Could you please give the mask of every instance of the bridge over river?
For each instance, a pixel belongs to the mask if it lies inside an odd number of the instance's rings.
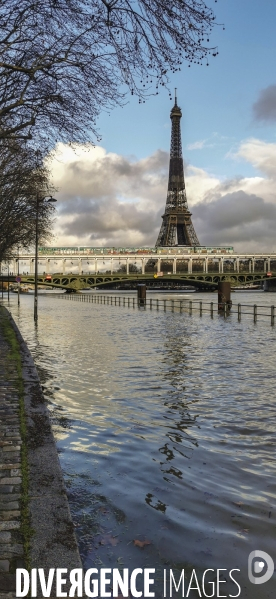
[[[128,248],[60,248],[44,247],[39,249],[38,258],[38,284],[47,287],[52,287],[75,291],[87,288],[99,288],[125,286],[143,282],[150,286],[168,286],[191,285],[203,289],[215,289],[219,281],[230,281],[232,287],[236,286],[261,283],[266,280],[268,286],[276,285],[276,253],[257,254],[248,254],[234,253],[233,247],[209,248],[196,247],[192,248],[146,248],[140,249]],[[1,268],[2,281],[15,281],[15,276],[19,271],[22,283],[34,284],[34,266],[35,258],[33,253],[22,253],[12,258],[9,263],[2,263]]]

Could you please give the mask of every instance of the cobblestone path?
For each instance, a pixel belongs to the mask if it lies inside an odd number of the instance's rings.
[[[17,372],[15,362],[11,359],[9,346],[3,334],[3,321],[5,317],[0,309],[0,598],[15,597],[15,568],[20,567],[25,567],[23,553],[23,542],[20,530],[20,500],[21,478],[20,448],[21,444],[19,416],[19,400],[17,388]]]

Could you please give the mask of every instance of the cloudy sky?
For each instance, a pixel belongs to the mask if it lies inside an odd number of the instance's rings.
[[[211,41],[218,46],[219,55],[210,61],[209,66],[183,66],[182,72],[171,76],[171,89],[178,88],[178,103],[182,109],[182,139],[188,202],[197,234],[202,245],[233,245],[237,251],[276,251],[276,75],[275,71],[276,39],[275,33],[276,11],[276,0],[220,0],[216,3],[210,0],[206,3],[214,6],[218,21],[226,27],[216,27]],[[166,200],[170,138],[170,110],[172,106],[167,91],[163,90],[158,97],[151,98],[142,106],[133,97],[125,107],[102,115],[98,123],[102,138],[101,145],[94,148],[79,148],[75,152],[59,143],[52,165],[53,180],[57,188],[58,212],[55,228],[55,245],[122,246],[154,246],[159,231]]]

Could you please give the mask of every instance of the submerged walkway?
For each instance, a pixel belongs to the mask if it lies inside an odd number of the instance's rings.
[[[82,568],[55,443],[45,402],[36,370],[28,349],[10,315],[6,309],[0,306],[0,599],[15,599],[15,568],[43,568],[46,575],[50,568]],[[50,597],[57,597],[54,583]],[[43,597],[38,588],[37,598]]]

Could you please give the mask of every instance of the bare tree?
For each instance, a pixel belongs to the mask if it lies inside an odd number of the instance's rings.
[[[37,156],[17,142],[11,142],[7,144],[2,141],[0,145],[0,161],[1,165],[0,176],[0,220],[1,224],[0,245],[0,262],[17,253],[18,246],[27,248],[35,243],[36,217],[37,201],[39,202],[38,221],[38,228],[41,241],[47,239],[51,234],[52,217],[54,212],[52,205],[43,201],[44,197],[52,193],[52,189],[49,183],[49,173],[43,165],[37,163]]]
[[[0,139],[12,138],[32,140],[32,144],[38,143],[49,147],[56,140],[83,142],[97,138],[96,120],[101,110],[110,108],[124,103],[128,91],[138,97],[139,102],[144,102],[148,95],[158,93],[159,86],[167,85],[169,72],[180,70],[183,61],[199,64],[208,59],[209,54],[216,56],[217,50],[209,45],[209,36],[215,23],[215,16],[202,0],[19,0],[5,0],[0,6]]]

